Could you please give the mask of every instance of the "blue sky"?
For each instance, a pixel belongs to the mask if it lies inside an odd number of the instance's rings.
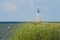
[[[35,15],[37,8],[40,8],[40,20],[43,21],[60,21],[60,0],[0,0],[0,21],[34,21],[35,19]]]

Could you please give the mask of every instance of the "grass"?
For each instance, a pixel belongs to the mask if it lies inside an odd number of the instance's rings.
[[[23,24],[17,24],[17,26],[15,27],[17,27],[12,34],[13,35],[9,37],[8,40],[60,40],[60,23],[25,23]]]

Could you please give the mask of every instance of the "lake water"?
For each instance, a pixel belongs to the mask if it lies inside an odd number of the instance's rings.
[[[0,22],[0,40],[4,40],[4,37],[8,36],[8,31],[9,33],[10,29],[11,31],[14,25],[22,23],[23,22]]]

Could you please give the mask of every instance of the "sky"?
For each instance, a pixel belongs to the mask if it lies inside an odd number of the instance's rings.
[[[40,15],[39,13],[40,21],[60,21],[60,0],[0,0],[0,21],[34,21],[35,19],[36,14],[35,16],[37,9],[38,7],[40,10]]]

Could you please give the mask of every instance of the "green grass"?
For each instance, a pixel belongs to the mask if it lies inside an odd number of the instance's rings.
[[[26,23],[22,24],[17,24],[16,27],[17,27],[12,34],[13,35],[9,37],[8,40],[60,40],[60,23]]]

